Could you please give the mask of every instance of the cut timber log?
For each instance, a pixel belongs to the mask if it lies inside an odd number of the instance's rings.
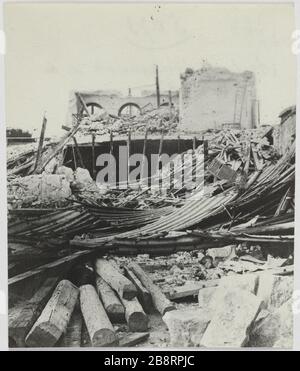
[[[147,330],[148,328],[148,318],[144,312],[137,298],[134,298],[131,300],[122,299],[122,302],[125,308],[125,316],[129,329],[129,331],[134,332],[143,332]]]
[[[92,348],[92,344],[90,338],[85,322],[83,321],[82,333],[81,342],[81,347]]]
[[[26,345],[30,347],[50,347],[54,346],[66,330],[77,301],[79,292],[78,288],[73,285],[70,281],[62,280],[58,285],[49,301],[38,319],[30,331],[25,341]]]
[[[137,296],[145,311],[145,312],[149,313],[152,307],[153,307],[151,295],[148,290],[144,287],[133,271],[125,267],[125,271],[127,278],[129,278],[135,286],[137,290]]]
[[[80,151],[77,141],[75,136],[74,135],[73,139],[75,146],[76,152],[79,159],[80,167],[81,167],[85,169],[87,167],[85,167],[81,152]]]
[[[142,342],[146,341],[149,337],[150,334],[147,332],[143,333],[135,333],[129,334],[125,336],[119,340],[119,347],[132,347]]]
[[[43,309],[50,297],[58,281],[57,277],[51,277],[46,280],[34,295],[33,297],[25,302],[18,305],[9,310],[9,343],[10,347],[25,347],[25,339],[27,335],[41,313]]]
[[[97,259],[96,264],[96,269],[95,269],[99,276],[100,276],[118,293],[119,297],[129,300],[133,299],[137,295],[137,291],[135,287],[132,282],[122,275],[114,266],[114,264],[104,259]]]
[[[113,346],[118,344],[118,340],[115,333],[112,325],[108,317],[95,289],[92,285],[85,285],[80,287],[80,304],[82,312],[92,345],[95,347]]]
[[[171,303],[162,292],[159,287],[155,285],[152,281],[141,268],[137,263],[130,263],[129,267],[135,274],[139,279],[141,282],[150,293],[152,297],[153,304],[160,314],[163,315],[167,312],[175,309],[175,305]]]
[[[101,277],[97,277],[96,281],[96,285],[98,293],[101,299],[106,312],[109,318],[112,322],[123,322],[125,319],[125,310],[122,304],[116,294],[113,290]]]
[[[63,336],[60,343],[60,347],[81,347],[82,328],[83,322],[82,315],[79,310],[75,310],[67,327],[66,333]]]

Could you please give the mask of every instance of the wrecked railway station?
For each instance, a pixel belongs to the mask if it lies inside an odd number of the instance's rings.
[[[70,98],[64,136],[58,141],[44,141],[48,118],[43,120],[39,141],[33,143],[8,147],[7,172],[8,184],[9,324],[9,343],[12,348],[35,347],[207,347],[258,347],[291,348],[293,344],[293,323],[292,300],[294,281],[295,135],[296,113],[295,106],[278,113],[280,125],[265,125],[261,122],[254,74],[249,71],[239,74],[220,68],[205,67],[197,71],[188,68],[182,76],[179,93],[168,92],[161,101],[159,92],[140,99],[96,92],[73,92]]]

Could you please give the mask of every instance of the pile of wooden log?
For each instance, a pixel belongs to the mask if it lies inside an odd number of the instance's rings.
[[[96,259],[93,267],[80,265],[74,268],[64,279],[60,280],[56,277],[48,277],[30,299],[19,303],[9,310],[9,341],[11,347],[70,347],[91,346],[96,347],[119,346],[132,346],[149,338],[149,321],[148,314],[156,310],[161,316],[175,308],[158,287],[151,280],[138,264],[132,262],[122,271],[114,260]],[[122,337],[118,334],[114,325],[126,322],[128,333]]]

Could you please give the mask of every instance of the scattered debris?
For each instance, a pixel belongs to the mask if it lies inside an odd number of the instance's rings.
[[[239,347],[249,346],[292,347],[292,312],[294,239],[295,141],[289,141],[288,151],[278,151],[271,139],[272,128],[241,130],[227,126],[222,130],[211,130],[201,133],[201,144],[196,146],[193,138],[193,149],[178,152],[177,157],[152,176],[160,181],[168,177],[175,179],[184,170],[183,166],[176,169],[173,164],[187,153],[191,154],[191,175],[195,172],[196,164],[201,164],[205,170],[204,180],[189,187],[171,188],[165,191],[159,186],[153,190],[143,179],[134,187],[115,187],[96,184],[94,171],[90,172],[86,167],[76,137],[93,135],[92,150],[95,145],[95,137],[111,136],[110,146],[116,134],[129,142],[133,125],[137,133],[148,134],[161,135],[159,155],[165,133],[182,134],[177,111],[166,106],[132,117],[113,117],[104,112],[90,114],[79,92],[76,97],[82,115],[74,117],[74,124],[60,141],[37,146],[32,144],[12,152],[7,161],[9,213],[8,217],[10,310],[9,315],[9,338],[11,347],[40,346],[77,347],[82,346],[154,346]],[[64,149],[71,140],[75,156],[72,165],[64,161]],[[40,282],[30,290],[20,293],[22,283]],[[187,78],[194,72],[186,71]]]

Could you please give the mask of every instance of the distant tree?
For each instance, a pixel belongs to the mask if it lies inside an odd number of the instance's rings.
[[[8,138],[9,137],[32,137],[32,134],[27,131],[23,131],[22,129],[18,129],[10,128],[11,129],[7,129],[6,133]]]

